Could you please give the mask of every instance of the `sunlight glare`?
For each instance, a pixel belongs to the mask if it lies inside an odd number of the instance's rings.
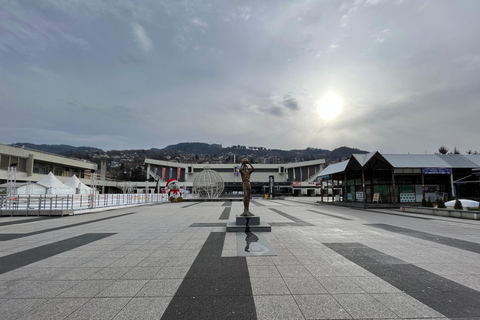
[[[342,110],[343,102],[340,96],[333,92],[329,91],[320,100],[317,105],[317,109],[319,114],[322,119],[327,120],[331,120],[335,118]]]

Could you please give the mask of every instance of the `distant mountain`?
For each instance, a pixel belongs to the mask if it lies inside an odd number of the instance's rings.
[[[23,147],[36,150],[50,153],[63,155],[68,154],[74,153],[91,152],[105,152],[101,149],[90,147],[84,146],[76,147],[69,145],[60,144],[58,145],[37,144],[27,143],[16,143],[11,146]]]
[[[196,142],[186,142],[177,144],[173,145],[170,145],[162,149],[155,149],[161,152],[175,151],[179,151],[187,153],[204,154],[213,154],[217,153],[222,152],[222,146],[217,144],[211,144]]]
[[[364,154],[369,152],[367,151],[360,150],[356,148],[351,148],[344,146],[341,147],[337,148],[332,151],[328,153],[329,158],[333,159],[337,158],[339,159],[344,158],[348,158],[353,154]]]
[[[355,148],[352,148],[344,146],[337,148],[332,151],[324,149],[312,148],[287,150],[273,149],[268,149],[264,147],[250,147],[238,145],[227,147],[222,147],[221,145],[196,142],[187,142],[168,146],[162,149],[151,149],[151,151],[156,151],[164,153],[174,152],[178,152],[190,154],[207,155],[233,154],[242,155],[252,155],[260,157],[275,157],[280,158],[286,162],[305,161],[323,158],[327,160],[339,161],[343,158],[348,158],[353,154],[363,154],[369,152]]]
[[[369,152],[344,146],[337,148],[332,151],[324,149],[312,148],[287,150],[273,149],[268,149],[264,147],[259,147],[235,145],[228,147],[222,147],[222,145],[197,142],[185,142],[168,146],[162,149],[157,148],[134,150],[112,150],[106,152],[98,148],[82,146],[78,147],[67,145],[52,145],[42,144],[38,145],[29,143],[16,143],[12,145],[56,154],[94,161],[105,157],[119,159],[141,163],[145,157],[159,160],[166,159],[178,160],[182,162],[194,161],[198,160],[209,161],[208,158],[221,157],[227,162],[232,162],[243,157],[263,162],[263,159],[275,159],[276,163],[280,163],[306,161],[320,159],[324,159],[328,162],[337,161],[350,158],[352,154],[365,153]]]

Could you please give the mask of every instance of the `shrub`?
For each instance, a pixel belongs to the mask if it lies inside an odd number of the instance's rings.
[[[458,198],[457,198],[455,202],[454,209],[461,210],[463,209],[463,205],[461,203]]]
[[[433,208],[434,207],[432,202],[430,198],[429,197],[426,204],[426,208],[427,207]]]
[[[438,200],[437,198],[437,208],[446,208],[445,203],[443,199],[439,198]]]
[[[424,197],[422,200],[421,206],[422,204],[422,207],[427,207],[427,202]]]

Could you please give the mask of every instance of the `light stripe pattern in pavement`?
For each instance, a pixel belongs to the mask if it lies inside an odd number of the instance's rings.
[[[368,226],[379,228],[383,230],[388,231],[429,241],[464,250],[476,253],[480,253],[480,244],[472,242],[439,235],[430,233],[423,232],[415,230],[399,227],[386,224],[365,224]]]
[[[449,318],[480,318],[480,292],[440,276],[431,272],[359,243],[323,243],[326,246],[380,278],[406,293],[419,301]]]
[[[270,208],[270,210],[293,221],[295,226],[316,226],[291,215],[283,212],[274,208]],[[270,223],[270,225],[275,226],[280,226],[283,224],[281,223]]]
[[[14,239],[26,237],[39,234],[60,230],[84,225],[103,221],[122,217],[134,214],[137,212],[129,212],[131,213],[127,213],[108,217],[81,222],[63,226],[57,227],[26,233],[19,234],[15,233],[0,234],[0,241],[6,241]]]
[[[260,206],[258,207],[264,206],[265,206],[265,205],[259,202],[254,200],[250,200],[250,203],[254,204],[256,206]]]
[[[330,214],[315,210],[313,210],[309,209],[308,211],[327,216],[339,219],[348,221],[352,221],[354,219],[347,218],[340,216]]]

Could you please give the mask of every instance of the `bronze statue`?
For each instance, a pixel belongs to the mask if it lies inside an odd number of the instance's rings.
[[[255,216],[249,210],[249,204],[251,196],[251,192],[250,177],[251,173],[255,170],[248,160],[248,159],[244,158],[242,161],[242,164],[239,170],[242,179],[243,185],[244,201],[243,199],[244,205],[244,212],[239,216]],[[247,165],[251,166],[250,167],[249,169]]]

